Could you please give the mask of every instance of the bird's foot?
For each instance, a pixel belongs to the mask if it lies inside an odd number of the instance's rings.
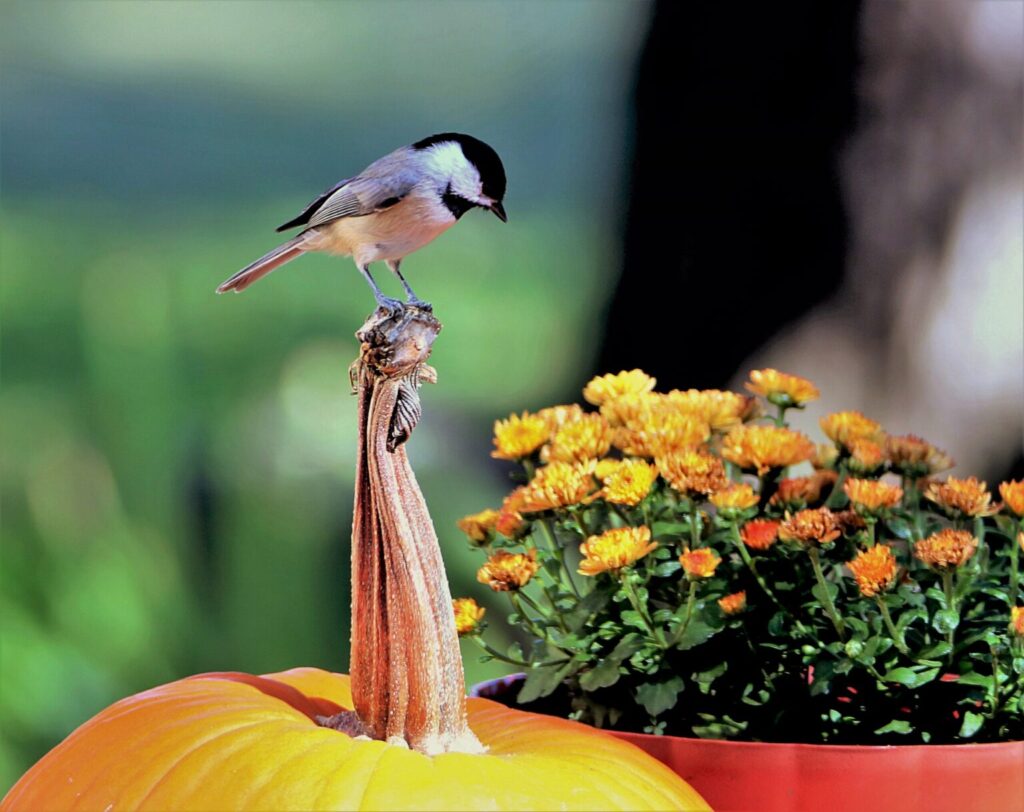
[[[378,296],[376,300],[378,306],[378,310],[383,311],[384,317],[389,317],[402,314],[406,310],[406,305],[399,300],[385,296]]]
[[[413,295],[408,298],[406,304],[428,313],[432,313],[433,309],[432,304]]]

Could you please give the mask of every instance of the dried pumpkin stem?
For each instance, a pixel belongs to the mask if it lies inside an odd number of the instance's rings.
[[[403,448],[420,415],[418,387],[422,380],[433,380],[433,370],[424,365],[441,325],[429,312],[410,306],[394,315],[378,310],[356,335],[361,341],[361,355],[351,371],[359,398],[359,434],[352,543],[352,626],[351,683],[354,707],[360,721],[371,737],[406,746],[430,755],[450,751],[479,752],[482,748],[468,727],[462,666],[451,597],[435,531],[426,505]]]

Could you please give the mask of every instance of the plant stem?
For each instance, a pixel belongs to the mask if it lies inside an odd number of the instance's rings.
[[[524,668],[543,667],[555,665],[567,662],[569,658],[564,658],[546,661],[538,663],[532,663],[503,654],[498,651],[482,640],[479,634],[473,634],[470,639],[489,655],[504,662]]]
[[[942,572],[943,588],[946,601],[946,609],[956,611],[953,583],[953,571],[947,570]],[[948,663],[952,665],[955,629],[950,629],[947,633],[947,641],[950,647],[948,655]]]
[[[689,585],[685,612],[683,621],[668,644],[672,647],[681,640],[691,620],[695,604],[697,589],[697,581],[691,581]]]
[[[751,573],[762,590],[776,606],[788,615],[790,614],[777,597],[758,572],[755,563],[751,557],[739,533],[738,525],[734,522],[730,527],[732,539],[739,552],[741,558]]]
[[[547,620],[548,616],[547,613],[536,601],[523,591],[510,593],[518,596],[543,617]],[[554,607],[552,607],[555,620],[563,631],[568,633],[568,629],[564,622],[560,612]],[[517,610],[521,609],[517,605]],[[544,634],[545,639],[548,637]]]
[[[581,596],[569,570],[566,566],[564,550],[557,542],[551,523],[551,519],[545,518],[539,521],[542,532],[559,562],[560,566],[560,580],[568,584],[568,585],[578,598]]]
[[[821,588],[824,607],[841,641],[845,642],[845,626],[841,617],[838,613],[831,598],[820,562],[818,548],[811,546],[808,550],[815,576]]]
[[[621,580],[626,595],[631,605],[641,618],[651,637],[661,648],[666,648],[667,644],[659,630],[655,626],[646,609],[640,602],[628,573],[624,573]]]
[[[884,622],[891,635],[898,650],[906,656],[909,656],[909,651],[902,636],[898,631],[892,620],[890,613],[887,606],[881,596],[876,596],[876,602],[879,608]]]
[[[1019,588],[1019,564],[1020,544],[1010,531],[1010,542],[1011,546],[1010,555],[1010,579],[1009,602],[1011,607],[1016,607]],[[1024,534],[1024,518],[1020,522],[1019,532]]]

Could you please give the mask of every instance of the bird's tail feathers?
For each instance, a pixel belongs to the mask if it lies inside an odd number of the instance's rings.
[[[277,268],[304,253],[306,249],[304,245],[306,238],[306,234],[301,234],[280,245],[236,273],[220,285],[217,289],[217,293],[223,293],[229,291],[240,292]]]

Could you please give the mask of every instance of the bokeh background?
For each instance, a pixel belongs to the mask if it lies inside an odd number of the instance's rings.
[[[509,225],[478,212],[405,263],[411,281],[446,323],[434,355],[441,382],[423,393],[426,416],[409,449],[441,537],[454,591],[491,606],[492,634],[500,639],[503,606],[473,580],[478,561],[453,525],[457,517],[498,503],[509,486],[506,469],[488,457],[493,418],[574,398],[591,373],[643,365],[670,387],[738,385],[749,365],[772,365],[814,378],[826,394],[801,427],[829,409],[861,408],[897,432],[918,431],[962,461],[959,472],[1020,476],[1024,393],[1021,153],[1022,4],[1016,0],[925,0],[729,5],[567,0],[528,2],[366,2],[14,2],[0,6],[0,300],[2,308],[0,628],[0,791],[77,724],[119,697],[190,673],[223,669],[263,672],[304,664],[345,671],[348,653],[348,556],[356,423],[346,372],[372,298],[348,260],[307,256],[239,296],[213,296],[216,284],[275,244],[273,229],[323,188],[397,146],[443,130],[469,131],[494,145],[507,163]],[[506,672],[465,651],[470,682]]]

